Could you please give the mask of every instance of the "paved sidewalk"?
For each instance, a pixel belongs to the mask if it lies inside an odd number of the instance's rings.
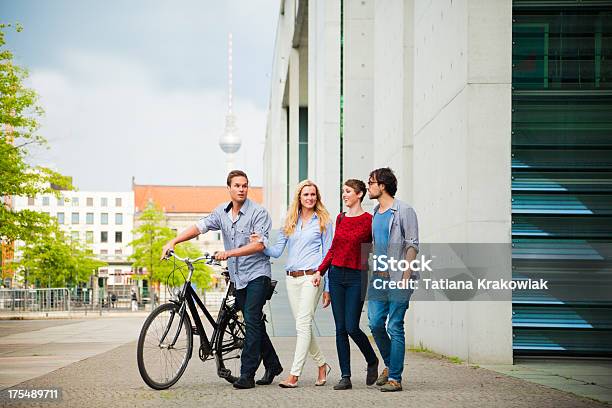
[[[612,359],[580,359],[560,358],[556,359],[530,358],[516,358],[513,365],[506,365],[484,366],[484,367],[510,376],[555,388],[602,401],[612,403]]]
[[[133,342],[57,370],[19,385],[36,388],[62,387],[64,400],[60,403],[17,404],[11,402],[9,406],[74,407],[195,407],[210,406],[297,407],[341,406],[354,407],[384,407],[388,406],[445,407],[599,407],[608,405],[484,369],[433,358],[417,353],[407,353],[404,392],[383,394],[374,387],[365,386],[365,364],[357,350],[352,348],[354,390],[333,392],[332,385],[338,380],[339,372],[333,337],[322,337],[319,342],[333,369],[328,386],[314,387],[316,366],[308,360],[299,388],[288,390],[277,387],[278,379],[272,386],[259,386],[251,390],[235,390],[226,382],[216,376],[214,362],[210,361],[204,364],[194,355],[187,370],[179,382],[167,391],[155,391],[148,388],[140,378],[136,363],[136,348]],[[287,373],[292,357],[295,339],[290,337],[277,337],[273,339]]]
[[[0,337],[0,389],[15,385],[32,378],[40,376],[76,362],[108,351],[137,339],[141,327],[146,317],[109,318],[105,318],[82,320],[41,320],[19,321],[0,321],[0,329],[2,333]]]

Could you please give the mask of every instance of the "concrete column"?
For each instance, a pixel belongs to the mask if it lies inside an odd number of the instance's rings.
[[[340,171],[340,143],[339,130],[340,108],[340,0],[309,0],[308,39],[308,92],[309,110],[308,121],[309,149],[309,177],[317,183],[321,191],[323,201],[332,217],[340,211],[339,201]]]
[[[374,8],[375,0],[344,0],[344,69],[343,73],[344,83],[344,132],[343,155],[343,179],[353,178],[365,179],[372,167],[373,159],[374,133]],[[367,210],[372,208],[372,202],[365,200],[363,205]]]
[[[411,188],[412,184],[412,110],[411,106],[412,94],[412,67],[413,59],[411,55],[413,26],[411,22],[412,2],[380,0],[376,0],[374,10],[374,47],[373,64],[374,68],[373,131],[373,168],[389,166],[394,170],[398,179],[398,188],[397,197],[410,203],[412,202]]]
[[[299,170],[299,125],[300,79],[300,59],[298,49],[292,48],[290,52],[289,61],[289,119],[289,187],[290,201],[294,189],[298,182]]]

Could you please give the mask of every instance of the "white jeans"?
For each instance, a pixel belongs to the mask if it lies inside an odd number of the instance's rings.
[[[325,365],[326,361],[318,346],[314,332],[313,323],[314,315],[323,289],[322,284],[315,288],[312,283],[312,275],[307,275],[303,276],[297,277],[286,276],[286,284],[291,308],[296,324],[297,338],[293,364],[291,370],[291,375],[300,376],[306,359],[307,354],[315,361],[318,367]]]

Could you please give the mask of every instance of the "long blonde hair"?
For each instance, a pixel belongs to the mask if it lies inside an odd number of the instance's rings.
[[[329,214],[322,202],[319,190],[316,184],[309,180],[304,180],[298,184],[291,204],[289,207],[283,230],[284,234],[288,237],[295,232],[300,211],[301,211],[302,207],[300,199],[301,193],[304,187],[311,186],[315,188],[317,200],[314,209],[314,211],[319,220],[321,234],[326,231],[327,225],[332,221]]]

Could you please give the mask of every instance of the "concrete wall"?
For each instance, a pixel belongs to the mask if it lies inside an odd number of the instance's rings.
[[[398,198],[414,205],[419,217],[421,242],[511,242],[510,180],[511,82],[511,0],[344,0],[344,136],[342,177],[340,173],[339,111],[340,105],[340,0],[309,0],[307,17],[307,100],[309,111],[309,177],[319,184],[326,204],[333,215],[340,210],[339,195],[340,178],[366,178],[371,169],[387,165],[393,167],[399,180]],[[422,302],[412,304],[406,321],[408,342],[477,363],[510,363],[512,359],[511,302]],[[280,226],[285,209],[287,119],[284,106],[302,100],[305,71],[290,67],[301,57],[292,47],[295,19],[294,1],[285,0],[285,14],[280,14],[273,69],[266,145],[265,204],[271,211],[275,227]],[[298,91],[291,87],[291,75],[300,76]],[[503,277],[511,279],[510,259]],[[366,199],[364,206],[369,210],[375,203]],[[290,129],[297,129],[289,117]],[[297,162],[290,166],[297,172]]]
[[[417,0],[414,4],[414,108],[413,112],[414,142],[414,205],[419,216],[421,242],[511,242],[511,192],[510,188],[511,124],[511,0],[459,0],[434,2]],[[435,351],[480,363],[512,363],[512,302],[422,302],[413,304],[407,325],[411,327],[413,344],[422,344]],[[511,279],[511,265],[509,261],[502,277]]]

